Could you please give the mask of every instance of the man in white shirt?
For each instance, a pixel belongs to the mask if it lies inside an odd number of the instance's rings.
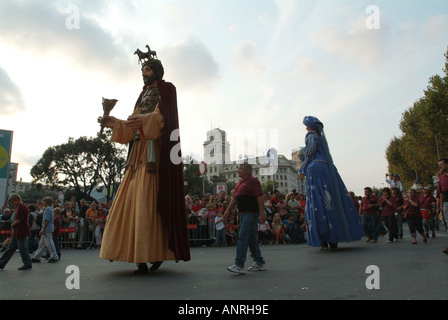
[[[403,192],[403,189],[401,181],[398,179],[400,178],[399,175],[394,173],[395,174],[390,175],[390,176],[392,179],[393,180],[389,180],[388,177],[389,176],[386,172],[385,179],[385,180],[390,186],[390,188],[396,187],[399,188],[400,192]]]

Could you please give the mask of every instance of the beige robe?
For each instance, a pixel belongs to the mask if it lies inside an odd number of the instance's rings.
[[[157,211],[158,173],[146,172],[148,140],[155,140],[156,148],[156,158],[160,157],[158,153],[161,133],[164,123],[158,108],[153,113],[145,114],[142,120],[143,124],[140,134],[142,139],[134,142],[124,177],[121,183],[107,218],[100,253],[100,257],[104,259],[134,263],[145,263],[169,260],[175,260],[175,255],[168,247],[167,236],[160,216]],[[113,130],[111,141],[126,144],[134,140],[134,133],[124,126],[124,121],[118,119]]]

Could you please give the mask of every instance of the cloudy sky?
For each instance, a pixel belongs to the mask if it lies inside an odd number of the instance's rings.
[[[335,0],[93,0],[0,0],[0,129],[15,131],[11,161],[19,163],[19,179],[31,181],[29,171],[48,147],[68,142],[68,137],[93,136],[99,131],[96,119],[102,114],[101,97],[115,98],[119,101],[112,114],[125,119],[131,112],[142,86],[140,71],[134,51],[149,44],[163,62],[166,70],[165,79],[175,84],[178,91],[182,147],[184,155],[190,154],[202,160],[202,150],[207,131],[216,126],[227,131],[231,137],[244,132],[278,133],[272,145],[289,158],[292,150],[304,145],[305,129],[301,122],[305,115],[316,115],[325,125],[326,134],[335,163],[348,188],[360,195],[364,186],[382,186],[387,168],[385,150],[393,136],[400,134],[398,126],[402,113],[421,97],[431,75],[442,74],[448,42],[448,4],[447,0],[397,0],[393,1]]]

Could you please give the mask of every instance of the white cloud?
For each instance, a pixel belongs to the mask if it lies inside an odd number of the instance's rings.
[[[232,59],[233,66],[236,72],[249,78],[256,78],[262,75],[265,70],[265,66],[258,60],[257,55],[257,45],[253,41],[247,40],[234,47],[234,53]]]
[[[177,87],[183,152],[201,154],[206,131],[217,126],[229,132],[243,124],[251,129],[279,129],[279,152],[289,156],[290,150],[303,145],[305,132],[301,119],[310,114],[320,117],[328,129],[330,148],[349,189],[373,185],[383,178],[385,145],[396,131],[401,112],[422,94],[430,76],[441,72],[448,41],[446,5],[436,0],[424,5],[411,0],[406,8],[392,2],[381,2],[381,30],[369,30],[365,26],[367,1],[263,0],[254,4],[250,1],[210,1],[76,0],[0,0],[0,7],[0,90],[0,107],[10,129],[14,131],[13,161],[19,162],[19,170],[23,171],[49,146],[66,142],[69,136],[95,135],[98,128],[96,117],[100,115],[102,96],[120,100],[113,114],[122,119],[131,113],[142,84],[135,49],[150,45],[164,63],[167,81],[173,82]],[[67,8],[70,4],[80,8],[80,29],[70,30],[66,28]],[[359,175],[360,163],[372,169]],[[26,111],[19,114],[9,113],[12,109]],[[373,135],[374,141],[365,146]]]
[[[313,59],[305,57],[301,57],[298,62],[294,70],[294,71],[302,81],[312,81],[320,83],[324,83],[328,81],[328,80],[323,69],[317,65],[317,64]]]
[[[179,88],[186,90],[208,90],[212,88],[214,83],[219,79],[219,66],[215,59],[206,45],[194,38],[190,38],[184,42],[176,45],[163,48],[163,53],[158,56],[163,56],[162,62],[163,62],[168,81],[172,81]]]
[[[388,35],[388,28],[384,21],[381,25],[381,29],[367,29],[365,24],[366,16],[360,15],[356,19],[348,21],[349,25],[348,29],[342,28],[341,24],[331,23],[313,32],[311,36],[312,41],[316,46],[321,48],[332,55],[341,59],[345,64],[350,63],[355,63],[364,68],[375,68],[382,64],[385,56],[385,45]]]
[[[26,107],[24,99],[21,90],[12,80],[9,75],[5,70],[0,67],[0,113],[4,116],[26,111]]]
[[[438,14],[431,17],[426,21],[422,27],[422,35],[428,42],[433,44],[439,42],[441,38],[446,38],[446,30],[448,30],[448,14]]]
[[[56,6],[54,2],[30,1],[2,1],[0,5],[0,39],[17,50],[25,50],[34,54],[53,56],[57,56],[71,63],[76,63],[79,67],[88,70],[101,70],[112,75],[118,79],[125,80],[129,70],[130,62],[129,53],[120,46],[115,44],[112,36],[100,27],[96,21],[83,15],[84,10],[79,10],[80,29],[68,29],[66,23],[71,15],[61,8]]]

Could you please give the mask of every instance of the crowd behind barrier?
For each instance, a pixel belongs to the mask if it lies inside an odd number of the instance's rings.
[[[194,196],[186,195],[185,202],[191,246],[221,246],[236,245],[238,240],[239,226],[239,214],[237,208],[231,211],[231,216],[224,218],[223,216],[230,202],[233,195],[233,190],[230,196],[226,196],[223,191],[215,196],[210,194],[198,196]],[[297,244],[306,242],[305,235],[306,229],[303,216],[305,204],[305,196],[297,193],[289,193],[286,197],[276,190],[272,196],[264,194],[265,202],[265,208],[268,220],[264,223],[259,223],[258,228],[258,239],[260,244],[271,244],[292,243]]]
[[[57,201],[52,206],[54,214],[54,227],[53,238],[55,243],[59,248],[74,249],[85,249],[98,248],[101,246],[102,236],[110,203],[96,202],[89,203],[83,199],[77,204],[75,197],[63,204]],[[28,244],[29,252],[32,253],[37,249],[39,241],[39,232],[42,228],[43,212],[42,203],[39,199],[35,204],[29,204],[29,223],[31,231],[31,235],[28,239]],[[7,248],[11,234],[11,224],[14,219],[14,215],[15,209],[5,202],[0,213],[0,242],[2,245],[2,252]]]
[[[294,192],[284,195],[277,190],[272,194],[264,194],[264,204],[267,217],[267,222],[258,224],[258,240],[260,244],[295,244],[306,243],[306,228],[305,217],[306,195]],[[220,242],[216,234],[218,233],[217,222],[225,211],[232,197],[222,193],[215,196],[209,194],[198,196],[186,195],[186,207],[191,246],[217,246],[236,245],[239,227],[239,217],[237,209],[232,211],[231,217],[225,220],[225,242]],[[367,234],[370,229],[374,227],[376,236],[383,236],[387,234],[391,234],[389,243],[403,238],[403,223],[410,223],[411,217],[407,217],[407,209],[406,204],[409,199],[409,194],[401,194],[399,189],[393,188],[397,193],[392,195],[397,198],[394,202],[392,226],[387,216],[385,197],[391,199],[386,193],[393,194],[390,188],[384,188],[381,194],[367,194],[366,189],[364,196],[355,196],[354,192],[349,192]],[[437,199],[431,194],[427,195],[422,188],[421,192],[416,193],[418,205],[418,209],[421,213],[421,227],[426,238],[435,237],[435,232],[442,230],[446,231],[447,227],[443,214],[437,210]],[[374,225],[369,221],[364,221],[365,214],[362,209],[363,200],[371,197],[375,202],[375,217],[378,222]],[[376,238],[371,240],[367,235],[366,241],[376,242]],[[411,230],[411,236],[415,238]]]
[[[191,247],[200,246],[220,246],[236,245],[238,240],[239,222],[238,208],[232,210],[230,217],[224,220],[223,215],[233,195],[233,191],[227,197],[223,192],[215,196],[209,194],[198,196],[187,195],[185,199],[186,215],[190,243]],[[53,236],[58,247],[68,249],[88,249],[101,247],[101,240],[111,203],[96,202],[88,203],[82,199],[79,203],[73,198],[63,204],[55,201],[53,208],[55,215],[55,220],[60,220],[60,223],[55,223],[56,228]],[[306,202],[306,195],[294,192],[284,195],[276,191],[272,194],[264,194],[267,222],[258,224],[258,240],[260,244],[297,244],[306,243],[306,227],[304,213]],[[436,199],[432,196],[429,208],[422,209],[422,226],[428,238],[430,233],[435,238],[435,231],[446,230],[447,225],[442,213],[437,211],[436,204]],[[30,210],[29,223],[32,234],[28,241],[28,245],[30,253],[36,250],[39,240],[38,234],[42,224],[42,203],[38,201],[34,204],[27,205]],[[14,217],[15,208],[10,207],[6,202],[0,213],[0,241],[3,250],[7,247],[10,234],[10,227]],[[380,200],[385,196],[380,194],[376,198],[378,202],[378,214],[377,235],[387,234],[391,226],[387,224],[382,212],[385,203]],[[405,209],[400,212],[395,212],[396,239],[404,237],[402,225],[406,220]],[[360,207],[363,197],[350,193],[356,208]],[[406,195],[400,196],[403,200],[408,199]],[[363,215],[360,210],[360,220]]]

